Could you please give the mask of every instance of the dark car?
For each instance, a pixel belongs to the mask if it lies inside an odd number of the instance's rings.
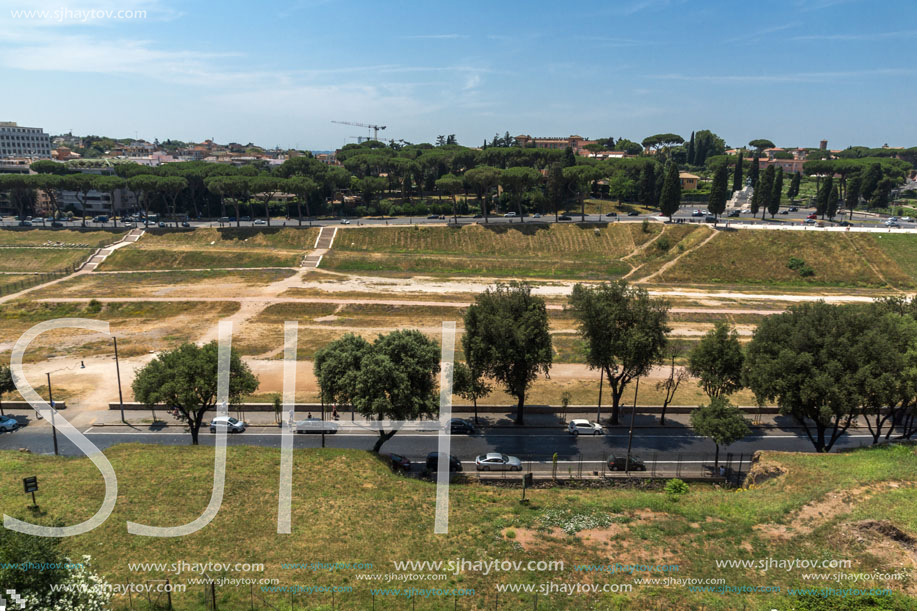
[[[789,213],[790,212],[798,212],[798,207],[794,206],[792,206],[788,208]]]
[[[399,454],[390,453],[392,454],[382,454],[383,459],[387,462],[393,471],[401,471],[405,472],[410,471],[411,465],[411,461],[406,457]]]
[[[33,223],[30,221],[20,221],[17,226],[24,227],[32,227]]]
[[[251,216],[242,216],[240,220],[244,222],[251,221]]]
[[[610,212],[605,214],[606,217],[616,217],[618,216],[617,212]]]
[[[641,214],[637,211],[631,211],[627,213],[627,216],[636,217],[634,216],[638,216]]]
[[[483,218],[483,215],[481,214],[476,214],[471,218],[478,219]]]
[[[740,216],[740,214],[739,210],[733,210],[729,212],[727,216],[730,218],[735,218]]]
[[[426,467],[428,471],[438,471],[439,452],[432,452],[428,454],[426,461]],[[449,472],[459,472],[463,470],[461,463],[456,457],[450,454],[451,455],[447,455],[449,464]]]
[[[559,221],[572,221],[572,219],[570,216],[566,215],[560,215],[558,218]]]
[[[842,221],[838,223],[839,226],[844,227],[849,227],[853,224],[847,221]]]
[[[54,221],[51,223],[51,227],[54,228],[63,228],[64,226],[64,224],[62,222],[58,221]]]
[[[788,209],[784,209],[780,211],[779,214],[783,215],[787,215],[789,214],[789,210]]]
[[[716,224],[717,222],[717,217],[714,215],[706,215],[704,221],[704,222],[708,223],[712,223]]]
[[[181,223],[181,226],[185,228],[190,228],[191,226],[189,222],[187,221],[185,221]]]
[[[613,471],[622,470],[620,471],[626,470],[626,464],[627,460],[626,456],[621,456],[611,455],[607,464],[608,468]],[[632,455],[630,458],[630,470],[646,471],[645,463],[640,459]]]
[[[450,434],[475,434],[475,428],[473,424],[467,420],[458,418],[454,418],[450,420]]]
[[[439,219],[439,215],[437,214],[429,214],[427,217],[427,219]]]

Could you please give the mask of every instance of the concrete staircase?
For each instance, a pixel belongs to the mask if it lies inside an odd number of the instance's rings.
[[[337,227],[322,227],[314,245],[313,250],[304,257],[300,267],[307,268],[317,268],[319,265],[323,256],[331,249],[337,231]]]
[[[110,246],[98,250],[83,266],[79,271],[86,272],[92,272],[113,252],[117,249],[128,245],[137,242],[143,234],[144,230],[140,228],[135,228],[130,231],[122,240]]]

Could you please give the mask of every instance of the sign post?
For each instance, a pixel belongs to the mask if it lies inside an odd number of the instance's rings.
[[[23,482],[24,488],[25,493],[31,493],[32,499],[32,508],[37,509],[38,507],[37,502],[35,497],[35,493],[38,489],[37,476],[31,476],[23,478]]]

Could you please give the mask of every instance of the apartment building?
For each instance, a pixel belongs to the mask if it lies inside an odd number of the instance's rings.
[[[51,159],[51,144],[49,135],[45,133],[42,128],[26,127],[19,126],[16,122],[0,122],[0,158],[18,158]]]

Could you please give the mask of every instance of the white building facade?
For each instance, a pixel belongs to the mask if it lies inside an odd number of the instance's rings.
[[[0,122],[0,158],[20,158],[51,159],[51,144],[49,135],[41,128],[27,127],[21,127],[15,122]]]

